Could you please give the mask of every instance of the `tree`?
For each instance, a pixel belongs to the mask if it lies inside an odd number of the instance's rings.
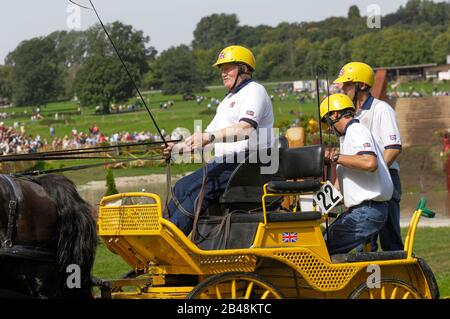
[[[187,45],[181,45],[177,47],[172,47],[162,53],[155,64],[155,74],[160,77],[162,84],[161,88],[164,94],[175,94],[180,93],[185,94],[185,93],[189,94],[195,91],[203,90],[204,87],[197,68],[196,61],[194,55]]]
[[[439,34],[433,41],[432,44],[432,49],[434,60],[434,62],[441,64],[442,63],[446,63],[446,59],[447,55],[450,55],[450,26],[449,29],[444,33]]]
[[[107,189],[104,195],[104,196],[108,196],[117,194],[119,193],[116,187],[114,176],[111,168],[108,168],[106,178],[106,183]]]
[[[410,25],[427,24],[436,26],[448,24],[450,17],[450,3],[442,1],[438,3],[428,0],[409,0],[405,6],[401,6],[395,13],[389,14],[382,18],[382,25],[386,26],[399,25],[397,24]]]
[[[200,78],[200,83],[211,83],[217,79],[219,79],[218,72],[218,68],[212,67],[213,63],[217,60],[218,55],[223,48],[217,46],[209,49],[199,49],[193,50],[193,56],[194,54],[195,61],[197,68],[197,72]]]
[[[0,100],[2,100],[10,101],[12,96],[11,83],[11,77],[10,79],[11,73],[11,67],[5,66],[0,66]],[[1,105],[1,101],[0,102]]]
[[[45,38],[34,38],[27,41],[23,41],[16,49],[7,56],[6,60],[6,64],[12,68],[11,75],[11,88],[13,101],[18,105],[28,105],[26,104],[40,105],[44,104],[56,98],[63,92],[62,79],[62,74],[56,62],[56,50],[52,40]]]
[[[140,76],[147,72],[149,68],[147,60],[155,58],[157,51],[152,47],[146,47],[150,40],[150,36],[144,36],[143,31],[138,30],[134,30],[132,26],[124,24],[118,21],[112,23],[105,26],[111,38],[123,59],[125,61],[138,67]],[[97,24],[86,31],[87,43],[87,57],[98,55],[111,57],[117,55],[100,25]]]
[[[427,35],[420,28],[414,29],[402,27],[390,27],[376,32],[368,33],[354,39],[350,42],[350,47],[352,60],[363,61],[374,67],[381,66],[392,66],[429,63],[432,56],[431,45]]]
[[[121,63],[117,57],[91,56],[80,69],[77,74],[75,82],[76,93],[82,105],[101,105],[103,108],[103,113],[108,115],[110,104],[122,101],[133,96],[134,90],[133,84],[126,73]],[[139,79],[139,71],[137,66],[127,63],[127,66],[132,76],[138,81]]]
[[[360,11],[358,7],[359,6],[353,5],[349,8],[348,12],[348,16],[347,14],[348,19],[356,18],[360,18]]]
[[[232,44],[236,44],[237,37],[239,28],[238,29],[239,20],[235,14],[225,14],[215,14],[202,18],[194,31],[194,39],[192,43],[193,48],[198,48],[207,49],[215,46],[224,47]]]
[[[63,83],[64,89],[64,97],[68,99],[72,98],[74,95],[74,83],[77,72],[86,59],[87,56],[88,46],[86,34],[84,31],[55,31],[45,38],[52,40],[56,51],[55,61],[64,79]]]
[[[83,65],[77,73],[75,83],[76,93],[82,104],[87,105],[102,105],[104,114],[109,113],[109,108],[110,104],[125,100],[133,96],[134,92],[134,86],[123,67],[114,49],[100,25],[96,25],[86,31],[86,59]],[[149,41],[149,37],[143,35],[142,31],[134,30],[132,26],[117,21],[105,26],[121,57],[127,66],[136,84],[140,84],[145,73],[149,71],[149,63],[155,59],[156,55],[156,50],[152,47],[145,46]]]
[[[288,77],[291,70],[294,71],[294,66],[295,60],[293,54],[293,46],[287,42],[282,43],[270,43],[265,45],[259,49],[257,54],[258,58],[261,62],[257,64],[257,69],[255,73],[259,79],[265,80],[272,79],[276,79],[280,80],[284,77]]]
[[[249,26],[242,26],[238,28],[237,41],[235,42],[250,48],[254,48],[259,45],[264,44],[264,36],[270,32],[273,28],[269,26],[264,25],[260,25],[255,27]]]

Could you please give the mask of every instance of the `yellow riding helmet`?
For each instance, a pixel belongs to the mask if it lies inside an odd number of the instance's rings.
[[[211,66],[218,67],[223,64],[235,62],[236,63],[241,62],[246,64],[254,71],[256,68],[256,61],[252,52],[248,49],[242,46],[234,45],[225,48],[220,52],[217,61]]]
[[[350,62],[342,67],[340,71],[339,76],[333,83],[357,82],[361,82],[366,84],[372,87],[374,83],[374,73],[372,68],[368,65],[364,63],[360,62]]]
[[[340,111],[342,110],[352,108],[350,109],[355,109],[354,105],[352,101],[347,95],[343,94],[333,94],[326,98],[321,102],[320,109],[320,117],[321,121],[323,121],[325,116],[330,112],[335,111]]]

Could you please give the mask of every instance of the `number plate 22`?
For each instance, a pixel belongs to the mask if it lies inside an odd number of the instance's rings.
[[[321,209],[322,213],[327,213],[333,208],[342,200],[343,196],[331,183],[330,181],[327,181],[318,191],[314,193],[313,200],[318,204]]]

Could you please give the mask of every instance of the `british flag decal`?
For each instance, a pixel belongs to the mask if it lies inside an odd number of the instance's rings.
[[[296,232],[283,232],[282,235],[282,242],[285,243],[296,243],[298,239],[298,233]]]

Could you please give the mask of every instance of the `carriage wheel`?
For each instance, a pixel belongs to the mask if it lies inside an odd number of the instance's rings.
[[[408,283],[400,279],[396,278],[382,278],[373,284],[377,287],[379,283],[379,288],[369,288],[366,283],[361,284],[357,289],[353,291],[349,298],[352,299],[421,299],[423,298],[419,292],[413,287]]]
[[[232,272],[234,273],[225,273],[212,276],[199,284],[188,294],[187,298],[192,299],[282,299],[283,297],[281,292],[269,282],[258,275],[251,273]]]

